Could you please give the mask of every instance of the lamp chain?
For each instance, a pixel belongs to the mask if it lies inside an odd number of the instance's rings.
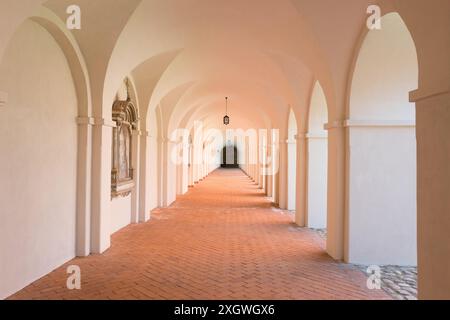
[[[226,97],[226,117],[228,114],[228,97]]]

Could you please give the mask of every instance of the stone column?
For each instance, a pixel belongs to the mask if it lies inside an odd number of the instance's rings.
[[[260,148],[259,159],[260,167],[261,183],[260,185],[263,190],[264,188],[264,193],[267,195],[268,190],[267,185],[267,167],[266,169],[267,161],[267,142],[265,137],[260,132],[259,135],[259,142]]]
[[[173,161],[172,156],[173,148],[177,148],[177,143],[168,139],[162,139],[161,142],[162,149],[161,149],[164,156],[162,163],[163,164],[162,181],[163,190],[162,205],[163,207],[167,207],[171,205],[176,199],[176,166]]]
[[[346,186],[346,133],[344,125],[344,121],[336,121],[325,126],[328,131],[329,146],[328,144],[328,184],[327,219],[327,251],[330,256],[337,260],[341,260],[345,259],[345,239],[344,235],[345,227]]]
[[[280,169],[282,169],[280,165],[280,143],[281,142],[272,140],[271,147],[272,145],[272,172],[273,194],[272,192],[273,201],[275,204],[280,205]]]
[[[296,203],[297,177],[298,173],[297,172],[297,143],[295,139],[289,139],[286,141],[287,145],[287,204],[287,209],[291,211],[296,211]]]
[[[93,136],[92,176],[92,198],[91,221],[91,253],[100,254],[107,250],[110,246],[110,237],[111,233],[110,226],[111,202],[111,159],[112,137],[112,128],[115,127],[115,123],[111,121],[103,119],[94,119]]]
[[[164,200],[165,194],[164,185],[163,181],[164,181],[165,162],[166,160],[165,147],[162,139],[158,137],[156,140],[157,146],[157,162],[156,179],[157,183],[156,184],[158,192],[157,199],[157,206],[159,207],[163,207],[164,205]]]
[[[255,179],[254,166],[254,157],[253,159],[254,153],[254,149],[252,144],[251,146],[251,140],[248,136],[247,138],[248,144],[247,142],[248,148],[248,160],[249,174],[252,181],[256,180]]]
[[[193,163],[194,159],[193,152],[193,145],[191,142],[189,145],[189,156],[188,154],[189,160],[189,169],[188,167],[189,175],[189,181],[188,183],[189,187],[195,186],[194,185],[194,167]]]
[[[272,198],[273,196],[273,181],[274,179],[272,170],[273,166],[273,160],[274,162],[273,156],[273,152],[272,139],[269,134],[269,138],[267,142],[267,153],[265,157],[266,159],[266,169],[267,189],[267,196]]]
[[[88,256],[91,251],[91,175],[92,153],[92,126],[94,122],[93,118],[83,117],[77,118],[78,128],[78,149],[77,172],[77,206],[76,229],[76,252],[77,256],[82,257]]]
[[[209,147],[210,146],[206,145],[204,151],[204,177],[208,177],[207,176],[209,173]]]
[[[133,130],[132,135],[132,149],[131,153],[133,173],[133,178],[135,186],[131,194],[131,223],[139,223],[139,212],[140,180],[140,141],[141,131],[137,130]]]
[[[296,192],[296,206],[295,221],[298,226],[302,227],[306,227],[306,219],[307,197],[307,192],[308,194],[306,179],[307,181],[307,148],[306,133],[301,133],[296,136],[297,144],[297,153],[296,164],[297,170],[296,181],[297,185]]]
[[[181,194],[185,194],[188,190],[189,184],[190,184],[189,179],[189,169],[188,165],[189,161],[189,150],[190,146],[188,143],[184,143],[182,149],[183,147],[182,154],[183,159],[182,168],[182,187]]]
[[[148,153],[151,148],[151,140],[152,138],[147,131],[143,131],[140,140],[140,164],[139,171],[140,175],[139,182],[140,185],[139,190],[139,215],[138,213],[139,222],[147,222],[150,218],[149,192],[152,192],[149,187],[150,183],[152,180],[152,175],[150,167],[150,161]]]
[[[261,175],[261,171],[260,156],[260,152],[261,152],[258,138],[256,138],[256,142],[255,149],[256,147],[255,158],[255,164],[256,168],[255,169],[256,179],[256,183],[258,186],[258,188],[261,188],[261,182],[262,184]]]
[[[450,299],[450,190],[450,90],[444,90],[440,92],[426,92],[416,91],[411,94],[411,101],[416,102],[417,171],[418,231],[418,286],[420,299]]]
[[[289,188],[288,181],[288,140],[282,140],[279,144],[279,166],[278,181],[279,189],[278,202],[280,209],[286,210],[288,207],[288,192]]]
[[[201,159],[199,157],[199,148],[198,144],[194,142],[193,147],[193,160],[192,164],[193,168],[193,183],[195,184],[199,182],[201,177],[200,176],[200,171],[199,173],[200,167],[200,163]]]
[[[175,178],[176,184],[176,194],[178,195],[182,195],[183,193],[183,188],[184,180],[183,182],[184,177],[183,170],[184,148],[184,147],[182,143],[176,143],[174,147],[175,149],[176,155],[176,159],[174,159],[178,162],[175,164],[176,172],[176,180]]]
[[[245,151],[245,158],[244,156],[245,161],[245,165],[244,170],[248,177],[249,176],[251,179],[250,166],[250,147],[248,143],[247,144],[247,139],[245,139],[244,147]]]
[[[252,149],[252,165],[253,175],[253,179],[256,185],[257,183],[258,185],[258,181],[257,162],[257,155],[258,151],[257,144],[256,146],[253,142]]]

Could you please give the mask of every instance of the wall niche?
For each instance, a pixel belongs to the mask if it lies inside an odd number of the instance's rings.
[[[133,130],[138,130],[138,113],[135,106],[128,97],[126,100],[119,100],[114,102],[112,110],[112,118],[116,125],[113,129],[112,150],[111,194],[112,198],[129,196],[135,187],[134,172],[132,165]]]

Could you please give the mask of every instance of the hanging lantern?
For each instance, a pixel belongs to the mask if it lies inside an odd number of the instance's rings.
[[[228,106],[228,97],[224,98],[226,99],[226,114],[224,118],[223,117],[223,121],[224,125],[229,125],[230,123],[230,118],[227,114]]]
[[[230,118],[227,116],[225,116],[223,122],[224,120],[224,124],[226,125],[229,125],[230,123]]]

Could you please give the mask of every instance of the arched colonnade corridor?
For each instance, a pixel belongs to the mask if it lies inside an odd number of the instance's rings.
[[[389,298],[383,291],[370,291],[365,286],[366,277],[352,265],[418,265],[418,298],[450,298],[449,201],[447,195],[450,182],[449,155],[450,19],[450,2],[411,0],[375,1],[381,10],[380,30],[367,28],[369,0],[353,0],[345,3],[301,0],[227,2],[193,1],[117,0],[79,1],[82,25],[78,31],[66,27],[68,0],[29,0],[26,7],[8,0],[0,2],[0,20],[9,23],[0,27],[0,127],[1,171],[0,298],[266,298],[312,299],[317,298]],[[75,263],[82,268],[88,290],[71,292],[64,288],[65,266]],[[240,169],[221,169],[225,150],[235,150]],[[201,282],[209,271],[211,275],[203,291],[182,286],[190,279]],[[326,229],[326,240],[318,236],[314,229]],[[228,293],[216,297],[217,285]],[[231,125],[222,124],[226,113]]]

